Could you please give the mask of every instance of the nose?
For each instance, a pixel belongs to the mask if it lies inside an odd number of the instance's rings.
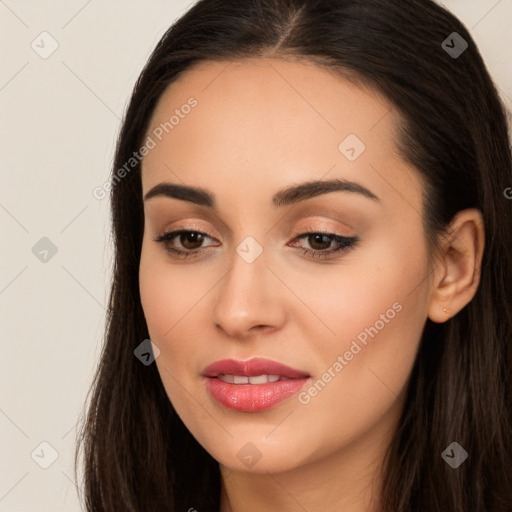
[[[230,337],[241,339],[266,332],[271,332],[282,327],[286,319],[286,310],[283,286],[266,264],[265,251],[254,261],[248,264],[237,252],[233,255],[231,268],[221,280],[216,288],[217,296],[213,309],[212,318],[215,326],[223,331]]]

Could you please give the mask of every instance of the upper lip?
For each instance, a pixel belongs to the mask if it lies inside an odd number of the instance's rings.
[[[207,377],[216,377],[220,375],[253,376],[264,375],[277,375],[292,379],[311,377],[307,372],[295,369],[278,362],[268,359],[256,357],[249,360],[242,360],[226,359],[217,361],[204,368],[203,375]]]

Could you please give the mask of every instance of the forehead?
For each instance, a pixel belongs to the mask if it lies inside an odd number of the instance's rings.
[[[192,97],[198,99],[198,108],[193,109],[195,114],[200,113],[202,120],[217,115],[215,126],[210,123],[202,125],[204,133],[216,133],[220,127],[228,129],[243,124],[248,130],[253,129],[264,132],[269,136],[281,134],[291,140],[308,138],[312,143],[322,136],[327,139],[341,137],[347,129],[369,140],[369,132],[381,121],[385,121],[383,132],[389,134],[386,138],[379,137],[382,143],[391,142],[392,134],[388,130],[397,119],[391,104],[374,90],[351,82],[330,70],[322,68],[310,62],[292,62],[275,59],[251,59],[242,61],[228,62],[207,61],[198,63],[188,70],[167,88],[157,104],[150,125],[164,123]],[[191,119],[179,130],[172,130],[171,136],[179,136],[184,126],[194,123]]]
[[[339,177],[361,182],[380,195],[389,195],[389,184],[400,197],[400,189],[416,201],[421,200],[421,189],[418,179],[397,153],[395,141],[396,124],[401,120],[392,105],[375,90],[360,86],[335,73],[308,62],[290,62],[277,59],[253,59],[233,62],[202,62],[189,69],[164,92],[154,111],[147,134],[157,143],[142,162],[144,193],[162,180],[201,185],[214,190],[224,185],[224,191],[247,190],[279,189],[295,181]],[[196,102],[193,108],[186,107],[192,99]],[[154,135],[156,129],[162,140]]]

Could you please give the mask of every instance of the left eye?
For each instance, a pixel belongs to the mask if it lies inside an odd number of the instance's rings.
[[[359,237],[349,237],[338,235],[333,233],[311,232],[297,236],[294,240],[298,240],[307,239],[308,243],[313,249],[301,247],[303,254],[312,256],[316,258],[325,258],[333,253],[342,252],[347,252],[359,243]],[[195,256],[207,247],[202,247],[203,242],[210,237],[205,233],[197,231],[187,230],[177,230],[160,235],[154,241],[159,243],[163,243],[166,250],[171,254],[177,257],[184,258],[191,256]],[[180,245],[183,249],[177,248],[172,242],[178,237]],[[336,248],[330,248],[333,243]]]

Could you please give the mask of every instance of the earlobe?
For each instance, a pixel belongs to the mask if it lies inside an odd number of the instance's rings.
[[[478,209],[467,209],[457,213],[450,225],[450,231],[442,245],[442,254],[437,258],[428,307],[428,316],[434,323],[443,323],[463,309],[473,298],[480,282],[481,265],[483,256],[485,237],[483,219],[481,213]]]

